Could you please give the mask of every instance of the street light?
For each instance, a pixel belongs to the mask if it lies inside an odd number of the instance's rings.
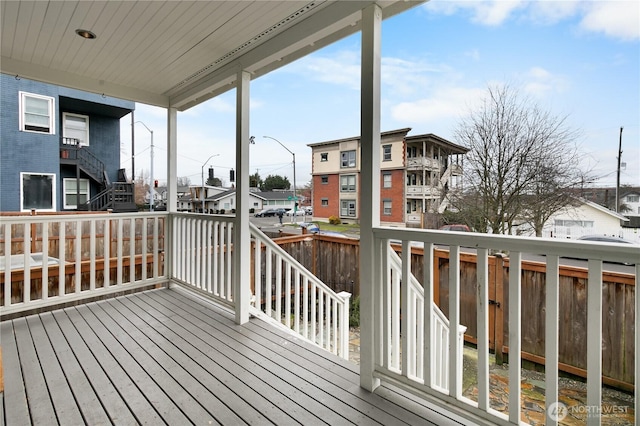
[[[278,140],[272,137],[268,136],[263,136],[264,138],[268,138],[273,140],[277,142],[293,156],[293,187],[294,209],[294,213],[293,217],[296,218],[297,216],[297,207],[296,184],[296,180],[295,157],[295,153],[290,150]]]
[[[143,125],[150,133],[151,137],[150,154],[150,211],[154,211],[153,206],[155,201],[154,190],[154,151],[153,134],[153,130],[149,129],[147,125],[141,121],[137,121],[134,123],[139,123]],[[133,176],[133,177],[135,181],[135,176]]]
[[[204,163],[201,168],[201,178],[202,190],[200,195],[201,201],[201,205],[202,213],[204,213],[204,168],[209,161],[213,158],[218,156],[221,154],[214,154],[209,157]]]

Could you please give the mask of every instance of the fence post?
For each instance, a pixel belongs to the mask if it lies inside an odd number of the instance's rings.
[[[343,306],[340,313],[341,317],[340,320],[340,351],[341,355],[344,359],[349,360],[349,348],[350,330],[350,326],[349,322],[350,318],[349,314],[351,293],[345,291],[340,292],[336,295],[341,298],[344,302]]]
[[[495,282],[490,282],[489,284],[490,290],[493,285],[495,297],[495,304],[493,304],[495,311],[494,332],[495,352],[496,364],[501,366],[504,362],[504,355],[503,351],[504,343],[504,282],[503,278],[504,272],[504,256],[500,253],[495,253],[495,271],[494,276]]]

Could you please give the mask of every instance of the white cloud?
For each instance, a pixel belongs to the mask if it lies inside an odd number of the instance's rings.
[[[358,91],[360,87],[360,58],[358,52],[345,50],[329,57],[324,57],[317,55],[310,55],[287,67],[287,72],[300,73],[313,80],[328,83],[345,86]]]
[[[636,0],[631,1],[610,1],[586,2],[586,12],[580,24],[581,28],[584,30],[602,33],[614,38],[618,38],[624,40],[636,40],[640,39],[640,3]]]
[[[431,97],[409,102],[403,102],[398,104],[392,108],[392,117],[399,122],[405,122],[415,124],[431,124],[446,120],[456,120],[467,113],[469,109],[473,109],[479,105],[486,93],[486,89],[474,88],[470,88],[451,87],[444,89],[440,89],[433,93]]]
[[[531,7],[528,9],[529,17],[533,22],[544,25],[550,25],[572,17],[578,12],[581,0],[565,0],[561,1],[555,0],[538,0],[530,4]]]
[[[484,26],[498,26],[510,20],[526,19],[541,25],[551,25],[577,16],[580,20],[580,27],[583,31],[601,33],[613,38],[625,40],[640,40],[640,3],[636,0],[562,0],[538,0],[534,1],[512,0],[467,1],[432,1],[425,4],[424,8],[429,12],[446,15],[462,14],[469,17],[470,21]]]
[[[513,15],[515,11],[526,6],[526,2],[519,0],[493,0],[491,1],[457,1],[429,2],[424,6],[430,11],[447,15],[452,15],[461,12],[465,13],[471,17],[471,21],[488,26],[496,26],[500,25]]]
[[[524,74],[525,83],[523,84],[525,93],[541,98],[551,94],[562,93],[566,91],[569,84],[565,78],[559,75],[552,74],[551,72],[541,67],[534,67]]]
[[[390,90],[390,95],[399,95],[404,96],[411,95],[425,91],[433,80],[434,75],[454,74],[448,66],[440,64],[430,64],[423,61],[414,61],[390,57],[382,57],[382,84]]]

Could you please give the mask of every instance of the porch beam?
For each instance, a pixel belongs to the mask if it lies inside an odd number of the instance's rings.
[[[249,220],[249,129],[250,73],[244,70],[239,70],[236,79],[236,192],[236,220],[234,228],[234,286],[233,299],[235,307],[235,321],[239,324],[243,324],[249,321],[249,307],[251,298],[250,279],[250,250],[251,246]]]
[[[360,202],[361,235],[360,270],[361,294],[361,346],[360,385],[371,392],[380,385],[380,380],[373,375],[375,368],[375,331],[374,296],[382,286],[381,274],[375,274],[372,266],[379,264],[380,259],[376,259],[373,228],[380,226],[380,105],[381,45],[381,27],[382,15],[381,8],[374,4],[362,10],[361,94],[361,182],[362,188]]]

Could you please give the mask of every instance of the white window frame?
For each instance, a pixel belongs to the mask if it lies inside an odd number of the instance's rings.
[[[45,134],[55,134],[55,109],[54,107],[55,101],[53,97],[46,96],[25,92],[19,91],[19,127],[21,131]],[[48,102],[48,129],[42,128],[44,130],[39,130],[35,128],[27,128],[30,124],[26,118],[27,113],[26,108],[27,98],[34,98],[44,100]],[[30,125],[34,127],[40,127],[38,126]]]
[[[392,215],[392,201],[390,200],[383,200],[383,215],[389,216]]]
[[[322,176],[321,177],[321,184],[325,185],[329,183],[329,179],[328,175],[324,175]]]
[[[29,212],[33,208],[24,206],[24,177],[28,175],[41,176],[47,176],[51,177],[51,192],[52,190],[51,198],[52,202],[51,204],[51,208],[42,208],[36,209],[37,211],[48,212],[55,212],[57,207],[56,174],[52,173],[26,172],[20,172],[20,209],[24,212]]]
[[[627,198],[627,202],[631,203],[635,203],[640,201],[640,196],[638,195],[629,195],[625,198]]]
[[[326,207],[329,206],[329,202],[328,198],[322,198],[321,201],[321,205],[322,207]]]
[[[391,161],[392,159],[392,146],[391,144],[387,144],[382,146],[383,153],[382,158],[383,156],[383,161]]]
[[[90,146],[89,135],[89,116],[79,114],[64,112],[63,115],[63,125],[62,123],[63,131],[63,137],[67,138],[78,139],[71,136],[67,134],[67,118],[69,117],[80,118],[84,120],[86,124],[86,129],[84,129],[85,137],[82,139],[80,139],[80,146]]]
[[[340,192],[356,192],[356,176],[355,174],[351,174],[349,175],[341,175],[340,178]],[[352,183],[349,182],[352,181]]]
[[[67,201],[67,195],[76,195],[78,192],[68,192],[68,185],[70,181],[76,182],[76,178],[63,178],[63,209],[78,209],[78,206],[74,204],[69,204]],[[86,183],[86,191],[82,191],[82,184],[80,194],[82,195],[86,195],[88,201],[90,198],[90,183],[89,179],[79,179],[81,183]]]
[[[350,218],[356,217],[356,200],[350,200],[341,200],[340,209],[340,216],[343,217],[352,217]],[[352,202],[353,206],[348,205]]]
[[[341,168],[355,168],[357,164],[356,155],[356,150],[349,150],[347,151],[341,151]]]
[[[383,188],[391,188],[392,186],[392,174],[390,173],[383,173]]]

